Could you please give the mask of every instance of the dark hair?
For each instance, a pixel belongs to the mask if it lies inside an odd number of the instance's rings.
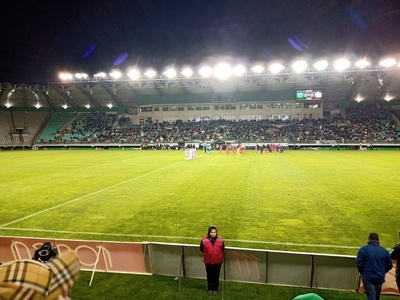
[[[41,247],[35,251],[33,259],[42,262],[46,262],[57,256],[57,248],[54,247],[52,243],[48,242],[45,242]]]
[[[374,240],[379,241],[379,237],[377,233],[373,232],[369,234],[368,239],[370,240]]]
[[[215,229],[217,233],[217,229],[215,225],[210,225],[208,229],[208,236],[210,236],[210,233],[212,229]]]

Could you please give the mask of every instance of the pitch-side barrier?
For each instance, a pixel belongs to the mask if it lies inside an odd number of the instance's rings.
[[[91,281],[87,284],[91,285],[96,272],[125,273],[133,274],[174,276],[179,278],[179,284],[184,277],[205,279],[205,270],[202,260],[203,256],[197,245],[165,243],[141,242],[142,243],[125,242],[73,240],[25,237],[16,237],[0,236],[0,262],[4,263],[16,260],[31,259],[35,251],[45,242],[52,242],[60,253],[69,249],[75,250],[80,260],[82,270],[92,272]],[[345,290],[349,291],[364,292],[355,263],[355,256],[296,252],[226,247],[224,272],[220,272],[224,281],[233,281],[274,285],[292,286],[319,289]],[[383,286],[382,294],[392,294],[399,295],[396,284],[394,267],[386,276],[386,281]]]

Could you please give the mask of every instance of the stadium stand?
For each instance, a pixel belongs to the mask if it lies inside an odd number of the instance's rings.
[[[398,109],[384,104],[373,103],[368,105],[358,105],[335,111],[332,115],[331,120],[323,119],[281,120],[277,119],[265,120],[242,120],[234,121],[222,119],[218,120],[196,121],[153,122],[150,120],[143,124],[130,124],[124,115],[120,115],[98,111],[86,112],[55,112],[47,122],[50,113],[42,112],[20,112],[0,111],[0,145],[22,145],[45,144],[96,144],[100,143],[115,144],[149,144],[166,143],[199,142],[207,140],[230,141],[253,143],[326,143],[326,141],[375,144],[380,143],[398,143],[400,139],[400,123],[397,115]]]
[[[11,146],[15,145],[22,146],[31,146],[34,139],[38,132],[45,123],[48,112],[29,112],[20,110],[18,111],[0,111],[0,145],[6,145]]]
[[[9,111],[0,111],[0,144],[3,145],[12,145],[11,134],[10,135],[11,129],[10,125],[11,123],[11,112]]]
[[[55,141],[60,133],[61,129],[64,127],[77,116],[77,113],[71,113],[67,112],[67,113],[58,112],[53,114],[53,115],[42,131],[38,139],[38,141],[45,143],[51,142]]]

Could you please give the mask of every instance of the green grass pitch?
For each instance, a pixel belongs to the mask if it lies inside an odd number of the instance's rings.
[[[289,150],[282,153],[256,154],[254,150],[249,150],[239,158],[232,154],[226,155],[214,150],[211,155],[198,150],[196,160],[184,160],[184,151],[127,150],[17,150],[0,152],[0,170],[1,208],[0,235],[96,240],[129,241],[152,241],[191,244],[198,244],[210,224],[215,224],[226,241],[226,246],[235,247],[355,255],[358,248],[366,242],[368,233],[374,231],[379,233],[382,245],[389,248],[397,241],[397,231],[400,227],[398,208],[400,189],[400,154],[398,150],[388,151],[335,151]]]

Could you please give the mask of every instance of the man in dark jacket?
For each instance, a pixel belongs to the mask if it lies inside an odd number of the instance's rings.
[[[377,233],[369,233],[367,245],[362,246],[359,250],[357,255],[356,262],[357,267],[362,277],[362,280],[366,295],[368,300],[379,300],[382,285],[385,281],[385,275],[392,267],[392,262],[388,251],[379,244],[379,237]]]
[[[390,252],[391,258],[391,259],[396,261],[396,281],[399,292],[400,292],[400,253],[400,242],[394,246]],[[399,239],[400,237],[400,231],[399,229],[398,233]]]

